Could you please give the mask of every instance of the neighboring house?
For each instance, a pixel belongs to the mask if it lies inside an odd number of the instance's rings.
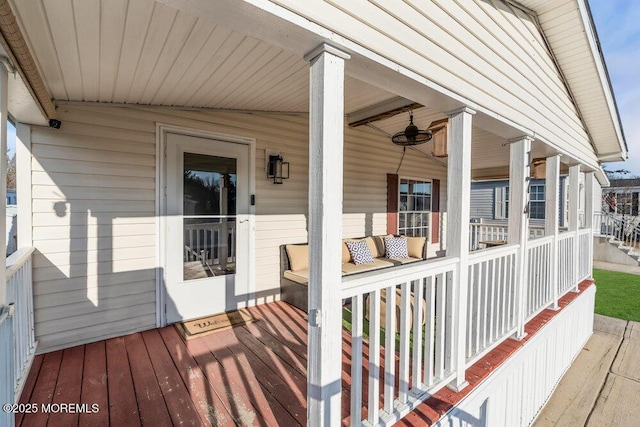
[[[637,216],[640,211],[640,179],[636,178],[631,178],[627,179],[610,179],[610,186],[603,191],[603,211],[611,213]]]
[[[30,299],[33,284],[33,312],[25,303],[15,308],[17,315],[0,324],[0,364],[19,367],[0,400],[8,403],[24,381],[35,343],[40,354],[163,327],[189,319],[280,300],[282,245],[308,242],[308,319],[301,327],[309,337],[288,345],[307,346],[301,364],[306,366],[305,405],[293,411],[285,401],[280,410],[308,414],[308,425],[338,425],[345,415],[354,423],[393,423],[448,386],[468,397],[445,414],[441,422],[528,426],[592,331],[595,286],[591,286],[591,211],[579,227],[580,173],[584,173],[586,206],[592,206],[596,187],[608,185],[600,163],[626,159],[627,148],[587,4],[584,0],[430,2],[343,2],[170,0],[119,2],[43,0],[36,2],[0,1],[0,44],[13,75],[0,66],[0,94],[9,93],[0,115],[17,120],[18,248],[10,260],[7,298],[0,280],[0,305]],[[341,239],[392,233],[426,237],[429,260],[343,277]],[[471,176],[509,176],[509,205],[500,205],[509,228],[505,247],[469,254]],[[569,174],[567,231],[559,232],[560,202],[547,205],[546,238],[528,242],[529,160],[546,156],[547,188],[559,189],[561,169]],[[389,137],[407,127],[410,109],[419,129],[443,122],[432,141],[402,150]],[[473,368],[511,338],[523,340],[529,332],[527,346],[512,345],[513,355],[480,384]],[[399,369],[396,373],[392,338],[381,344],[377,332],[365,342],[361,328],[367,302],[369,327],[400,331]],[[415,296],[416,319],[424,310],[425,330],[413,321],[413,347],[409,347],[411,289]],[[342,331],[343,300],[352,305],[354,332]],[[380,380],[380,347],[385,347],[388,362]],[[35,330],[35,337],[13,339],[13,323],[17,332]],[[402,309],[396,326],[394,287]],[[386,291],[390,309],[382,311],[380,294]],[[195,408],[208,407],[204,391]],[[216,377],[207,379],[221,387],[230,385]],[[129,373],[127,354],[118,359]],[[273,362],[265,367],[290,372]]]
[[[470,213],[472,221],[502,221],[506,223],[508,216],[509,181],[504,179],[477,179],[472,182],[471,187]],[[529,182],[529,212],[530,226],[543,226],[546,213],[545,190],[546,185],[545,180],[532,178]],[[558,192],[559,196],[559,227],[568,227],[569,201],[568,175],[561,175]],[[579,214],[582,222],[584,219],[585,207],[584,174],[580,174],[579,181],[580,190],[579,203]],[[600,207],[599,196],[602,192],[602,186],[595,181],[593,190],[596,197],[593,207],[593,212],[598,212]]]

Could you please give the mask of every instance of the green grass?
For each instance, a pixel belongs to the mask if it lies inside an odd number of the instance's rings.
[[[352,314],[351,307],[343,307],[343,317],[342,322],[343,328],[347,330],[348,332],[352,332]],[[365,319],[363,313],[363,337],[368,340],[369,336],[369,322]],[[383,348],[385,344],[385,332],[384,328],[380,328],[380,343]],[[395,338],[395,345],[396,351],[400,346],[400,335],[398,331]],[[409,335],[410,351],[413,346],[413,331],[409,331]]]
[[[640,276],[631,274],[594,269],[593,274],[597,288],[595,304],[595,313],[625,320],[640,321]]]

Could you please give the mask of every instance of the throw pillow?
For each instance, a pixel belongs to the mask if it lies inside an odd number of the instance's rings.
[[[384,237],[385,245],[385,258],[409,258],[408,254],[407,239],[403,237]]]
[[[413,258],[424,259],[424,247],[426,243],[426,237],[407,237],[408,255]]]
[[[351,257],[356,265],[363,264],[369,264],[374,263],[374,260],[370,250],[367,244],[363,239],[359,241],[351,241],[345,242],[349,250]]]

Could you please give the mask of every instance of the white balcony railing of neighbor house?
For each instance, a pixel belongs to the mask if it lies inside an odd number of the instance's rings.
[[[636,254],[640,254],[640,216],[635,216],[602,212],[594,213],[594,230],[597,235],[608,238],[611,240],[619,242]]]
[[[544,309],[557,306],[558,299],[568,292],[577,290],[578,283],[590,276],[592,247],[591,228],[535,239],[530,239],[524,247],[518,244],[504,245],[476,251],[468,256],[468,278],[466,293],[466,309],[458,308],[459,293],[455,288],[459,275],[459,259],[449,257],[415,263],[385,270],[343,277],[342,299],[351,300],[352,346],[344,349],[345,354],[351,354],[351,425],[389,425],[401,418],[505,340],[524,330],[524,325]],[[456,322],[463,322],[466,330],[463,341],[457,334]],[[526,281],[519,277],[519,258],[525,263]],[[464,352],[464,365],[456,365],[460,349]],[[457,347],[460,342],[466,343],[462,350]],[[365,408],[361,405],[366,395]],[[579,248],[574,247],[577,238]]]
[[[17,402],[34,357],[37,344],[35,340],[32,280],[32,260],[33,248],[21,248],[6,259],[7,299],[8,303],[0,315],[0,401],[4,404]],[[2,411],[0,415],[0,425],[13,425],[13,413]]]

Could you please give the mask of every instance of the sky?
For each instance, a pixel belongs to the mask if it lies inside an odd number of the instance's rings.
[[[602,49],[617,103],[629,152],[629,159],[625,162],[611,163],[606,166],[608,170],[626,169],[634,175],[640,177],[640,101],[640,45],[640,0],[588,0]]]

